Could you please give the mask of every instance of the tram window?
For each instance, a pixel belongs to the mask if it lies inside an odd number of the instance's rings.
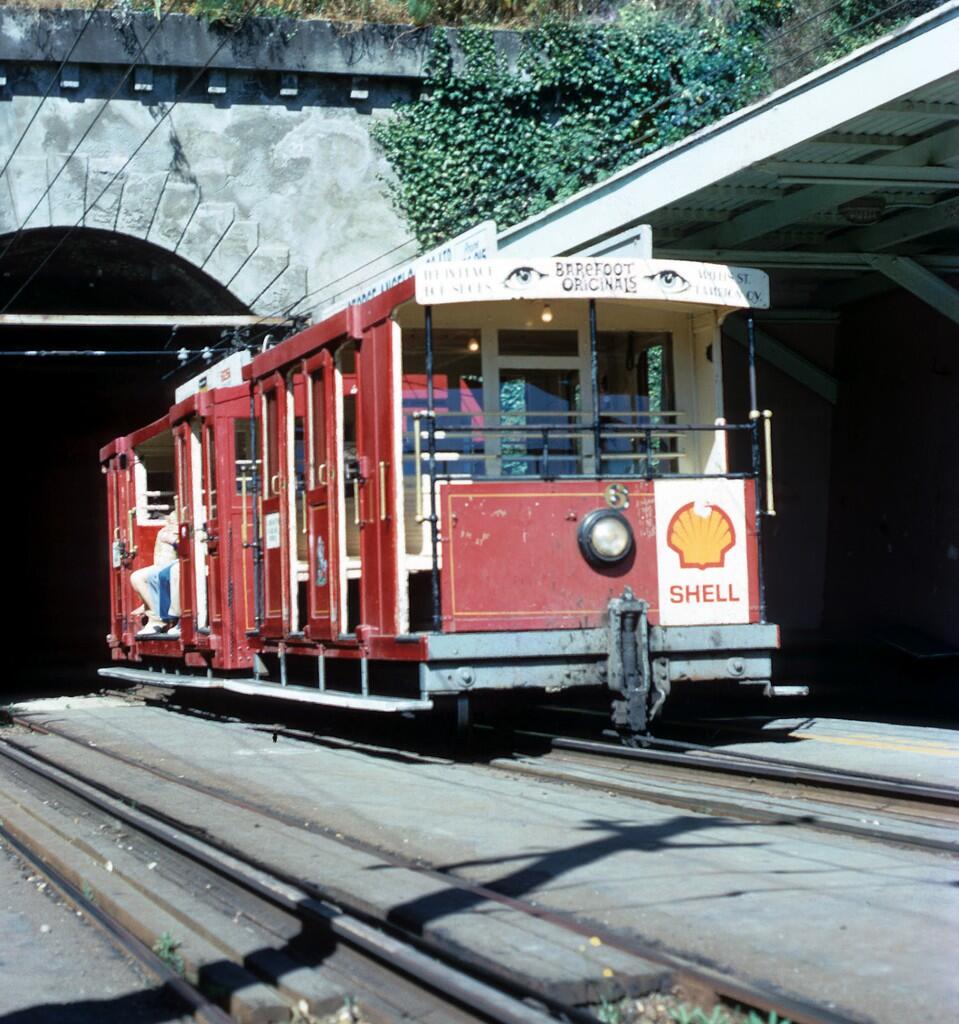
[[[499,330],[498,334],[499,356],[565,356],[575,358],[579,355],[578,333],[574,330]]]
[[[277,394],[275,390],[265,395],[264,409],[265,413],[264,419],[265,443],[265,471],[267,478],[264,484],[264,495],[269,497],[279,493],[279,466],[278,409]]]
[[[174,471],[174,448],[172,431],[165,431],[139,444],[136,450],[135,474],[137,499],[136,503],[138,520],[142,522],[162,520],[174,509],[175,480]]]
[[[235,493],[250,495],[253,491],[253,476],[254,468],[250,422],[246,417],[234,420],[234,445]]]
[[[644,332],[598,332],[597,339],[600,409],[604,425],[613,428],[603,441],[603,473],[619,475],[644,475],[648,472],[659,474],[674,471],[676,444],[675,432],[662,429],[675,425],[678,415],[675,405],[671,339],[669,334]],[[647,452],[647,437],[638,430],[648,426],[655,427],[651,442],[651,452]],[[636,434],[624,429],[629,427],[637,427]],[[654,452],[659,458],[649,458]]]
[[[217,497],[214,431],[212,427],[206,427],[206,434],[207,448],[204,481],[204,500],[207,506],[207,515],[210,520],[217,520]]]
[[[433,330],[433,382],[437,429],[447,432],[440,445],[453,473],[475,475],[483,471],[483,460],[468,458],[483,453],[483,437],[464,432],[464,428],[483,425],[483,386],[480,328],[439,329]],[[404,429],[404,452],[408,457],[413,451],[413,426],[412,413],[426,408],[425,330],[406,328],[402,336],[402,354]]]
[[[312,375],[311,388],[312,409],[311,414],[313,435],[312,440],[313,460],[311,486],[321,486],[328,478],[328,474],[321,474],[320,469],[327,461],[326,424],[326,398],[324,388],[324,376],[322,371]]]
[[[305,563],[308,557],[308,547],[306,529],[306,505],[305,501],[306,481],[305,473],[306,465],[306,436],[304,416],[296,415],[294,421],[294,468],[295,490],[295,510],[297,545],[297,559]]]
[[[574,369],[505,369],[500,370],[500,403],[502,427],[519,427],[516,434],[506,434],[501,441],[502,473],[508,476],[576,474],[579,470],[579,438],[569,435],[579,427],[577,414],[580,408],[581,398],[579,372]]]

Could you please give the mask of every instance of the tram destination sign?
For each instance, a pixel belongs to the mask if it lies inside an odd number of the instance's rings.
[[[416,301],[422,305],[475,301],[522,299],[548,300],[601,298],[635,300],[654,300],[737,308],[769,308],[769,275],[757,269],[679,260],[557,257],[549,259],[496,258],[465,261],[461,260],[421,264],[416,270]]]

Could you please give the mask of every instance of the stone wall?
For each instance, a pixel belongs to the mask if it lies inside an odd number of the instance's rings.
[[[387,199],[384,180],[390,171],[368,137],[371,121],[387,116],[394,103],[418,95],[430,37],[427,31],[377,26],[354,31],[327,23],[255,19],[238,29],[213,26],[192,16],[170,15],[156,33],[153,15],[98,12],[44,102],[40,100],[83,25],[87,12],[2,9],[0,16],[0,166],[40,108],[0,184],[0,235],[18,229],[80,224],[125,233],[174,251],[225,286],[253,312],[270,315],[312,292],[302,311],[323,306],[328,295],[389,267],[414,249],[408,230]],[[125,162],[154,128],[153,134],[127,167]]]

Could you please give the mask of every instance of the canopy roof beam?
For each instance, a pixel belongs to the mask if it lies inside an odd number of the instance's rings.
[[[944,229],[959,222],[959,195],[927,207],[920,208],[885,219],[876,224],[843,233],[835,242],[836,247],[845,251],[856,250],[868,251],[888,248]]]
[[[876,187],[871,181],[858,184],[811,186],[790,194],[779,200],[756,207],[717,227],[711,227],[682,239],[682,246],[692,248],[712,247],[731,248],[751,239],[768,234],[798,221],[810,214],[870,193]],[[959,126],[955,126],[898,150],[887,153],[866,165],[840,165],[844,173],[848,173],[850,166],[865,168],[874,175],[881,176],[885,166],[899,168],[915,165],[916,169],[944,163],[959,154]],[[806,165],[809,170],[821,170],[825,165]]]
[[[836,404],[838,396],[838,382],[835,377],[758,327],[754,328],[757,355],[831,404]],[[742,316],[732,315],[723,322],[723,332],[745,349],[748,345],[746,327]]]
[[[672,258],[705,262],[717,262],[741,266],[806,268],[818,270],[854,270],[871,268],[868,253],[854,251],[770,250],[704,249],[688,249],[681,245],[655,248],[655,255],[662,259]],[[932,255],[933,256],[908,257],[927,269],[948,273],[959,273],[959,257]]]
[[[959,324],[959,291],[913,260],[903,257],[872,255],[868,257],[869,263],[887,277],[914,294],[940,313],[955,322]]]

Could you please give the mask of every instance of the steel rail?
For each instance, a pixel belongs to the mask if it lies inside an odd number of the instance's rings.
[[[767,986],[733,977],[725,971],[666,950],[651,941],[626,937],[594,923],[584,922],[565,912],[552,910],[504,894],[491,887],[466,880],[449,871],[439,869],[372,846],[344,834],[279,811],[270,806],[239,797],[196,780],[186,779],[105,747],[93,745],[45,723],[37,723],[21,715],[13,715],[12,721],[36,732],[49,734],[177,785],[255,813],[270,820],[313,834],[320,834],[354,850],[372,854],[390,865],[405,868],[469,893],[551,923],[588,939],[599,938],[604,945],[669,969],[678,981],[685,981],[696,989],[712,991],[720,998],[786,1018],[797,1024],[854,1024],[855,1019],[799,997],[787,996]],[[274,867],[261,865],[204,832],[204,843],[231,856],[237,856],[260,871],[268,871],[286,883],[303,888],[313,899],[336,906],[344,901],[324,891],[322,886],[299,879],[289,879]],[[6,737],[0,743],[46,764],[86,785],[94,786],[85,777]],[[461,962],[460,954],[447,950],[436,950],[433,941],[403,932],[405,938],[429,950]],[[138,801],[137,810],[189,832],[191,828]],[[378,927],[402,928],[394,921],[379,921],[363,911],[352,911],[360,921],[365,918]],[[94,787],[122,801],[124,797],[97,783]],[[529,996],[549,1004],[540,992]],[[522,1023],[536,1019],[526,1015]]]
[[[746,775],[777,781],[876,795],[890,799],[959,807],[959,790],[945,786],[913,783],[891,777],[812,767],[799,762],[773,759],[757,755],[717,752],[711,747],[674,741],[649,740],[650,744],[677,745],[683,750],[658,750],[647,748],[632,748],[609,743],[565,737],[552,737],[552,748],[559,750],[570,750],[634,761],[641,761],[726,774]]]
[[[18,765],[234,883],[310,925],[324,927],[343,941],[471,1010],[501,1024],[549,1024],[556,1019],[506,991],[518,988],[515,982],[502,979],[495,985],[474,976],[481,972],[435,959],[432,943],[423,943],[429,951],[420,950],[405,936],[392,933],[362,911],[342,911],[343,899],[236,850],[205,832],[201,839],[191,826],[149,806],[129,798],[108,787],[85,778],[45,756],[6,738],[0,741],[0,756]],[[571,1021],[592,1021],[592,1017],[553,1000],[552,1011]],[[541,993],[522,992],[523,998],[546,1004],[551,1003]],[[214,1024],[232,1018],[220,1017]]]
[[[208,1024],[234,1024],[234,1019],[171,969],[159,956],[115,918],[85,896],[57,869],[0,823],[0,838],[39,873],[43,875],[64,900],[95,923],[121,952],[132,957],[190,1010],[196,1020]]]

